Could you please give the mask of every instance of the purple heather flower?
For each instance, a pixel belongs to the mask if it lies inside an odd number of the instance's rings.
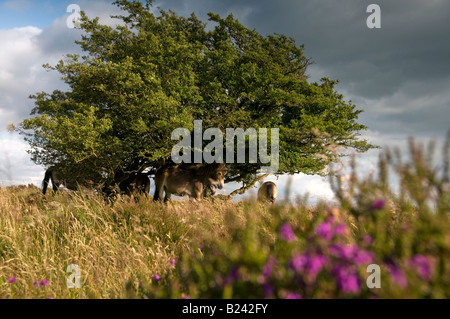
[[[315,280],[315,279],[327,262],[328,260],[325,256],[321,255],[317,255],[310,258],[309,259],[307,264],[307,268],[306,268],[308,276],[313,280]]]
[[[39,285],[39,280],[38,282],[37,280],[33,282],[33,286],[36,287]]]
[[[176,261],[174,260],[169,260],[169,263],[173,266],[175,267],[176,263]]]
[[[343,224],[339,224],[333,228],[335,229],[333,230],[334,234],[339,235],[343,235],[345,234],[347,230],[347,226],[346,225],[342,223]]]
[[[50,283],[49,281],[44,278],[45,279],[42,279],[40,283],[39,282],[40,287],[48,286]]]
[[[366,250],[360,249],[359,249],[353,259],[356,264],[361,265],[367,265],[371,263],[373,259],[373,255],[372,252]]]
[[[270,275],[273,269],[276,264],[276,259],[272,256],[270,257],[269,257],[262,271],[262,273],[263,277],[267,279]]]
[[[13,283],[17,281],[17,280],[14,276],[10,276],[12,277],[9,277],[8,281],[9,283]]]
[[[302,299],[302,296],[299,294],[291,292],[290,292],[286,295],[285,299]]]
[[[316,234],[317,235],[327,240],[331,240],[334,234],[332,228],[332,218],[329,219],[329,220],[318,225],[315,232]]]
[[[311,256],[306,254],[304,255],[299,255],[295,256],[291,259],[290,266],[293,269],[298,272],[306,274],[310,280],[315,280],[316,276],[319,274],[323,267],[327,263],[328,259],[322,255],[317,255]]]
[[[371,209],[374,210],[382,209],[385,205],[385,201],[382,199],[378,199],[374,201],[373,202],[371,206]]]
[[[417,272],[420,276],[423,279],[428,281],[431,280],[432,274],[431,268],[431,264],[430,260],[426,257],[422,255],[415,255],[410,261],[410,265],[415,268]]]
[[[337,285],[344,293],[358,293],[360,289],[360,281],[354,268],[355,267],[343,266],[336,266],[333,270],[336,279]]]
[[[158,281],[162,278],[157,274],[154,274],[153,278],[154,280]]]
[[[225,277],[224,284],[227,285],[238,279],[240,274],[240,266],[234,266],[230,271],[226,278]]]
[[[261,288],[263,289],[263,293],[265,299],[266,298],[273,296],[274,290],[273,286],[272,285],[268,283],[265,283],[261,285]]]
[[[371,236],[366,234],[366,235],[363,236],[363,240],[367,245],[371,245],[373,242],[373,240]]]
[[[334,244],[329,246],[329,253],[334,256],[343,260],[361,265],[368,264],[373,261],[373,256],[372,252],[362,249],[361,249],[356,245],[345,245],[343,246]]]
[[[357,252],[358,248],[356,245],[343,245],[343,246],[335,244],[333,244],[329,246],[329,253],[334,256],[347,261],[352,261]]]
[[[403,271],[392,263],[388,263],[387,266],[389,272],[392,280],[396,283],[399,287],[404,288],[407,286],[407,280]]]
[[[282,235],[282,236],[285,240],[290,242],[295,240],[296,237],[294,232],[290,224],[289,223],[285,223],[280,227],[280,231]]]
[[[182,299],[190,299],[190,296],[185,294],[185,295],[182,296]]]
[[[355,257],[358,252],[358,246],[354,245],[343,245],[345,246],[341,246],[341,258],[345,259],[346,260],[351,260]]]
[[[290,267],[296,271],[300,271],[303,270],[307,262],[307,257],[303,255],[297,255],[293,257],[290,262]]]

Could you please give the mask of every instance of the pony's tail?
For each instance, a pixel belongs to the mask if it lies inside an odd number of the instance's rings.
[[[43,194],[45,195],[47,190],[52,171],[49,169],[47,169],[45,173],[44,180],[43,178],[42,184]]]

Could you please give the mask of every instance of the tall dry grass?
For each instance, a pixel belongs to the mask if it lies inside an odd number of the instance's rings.
[[[148,198],[120,198],[112,205],[94,193],[79,191],[43,196],[39,188],[32,186],[19,186],[0,188],[0,298],[301,298],[450,298],[450,137],[441,161],[432,161],[426,148],[411,142],[410,158],[404,159],[394,152],[386,152],[380,158],[378,173],[360,179],[355,171],[345,186],[340,176],[331,176],[332,185],[340,204],[336,208],[320,203],[309,208],[302,198],[294,204],[279,201],[274,205],[263,205],[250,200],[237,202],[215,199],[198,202],[186,200],[161,205]],[[81,288],[67,288],[69,274],[66,270],[70,264],[77,264],[81,271]],[[380,288],[367,286],[368,264],[377,264],[381,270]],[[398,175],[400,190],[395,192],[389,183],[392,172]]]
[[[176,201],[167,205],[153,203],[151,199],[141,198],[138,203],[133,199],[125,197],[118,200],[114,205],[110,205],[94,193],[60,192],[55,195],[43,196],[39,188],[32,186],[0,187],[0,298],[122,298],[126,284],[138,286],[140,281],[152,281],[155,274],[163,276],[172,271],[174,262],[182,253],[198,250],[204,241],[211,237],[226,239],[231,236],[224,227],[224,219],[231,214],[236,223],[244,222],[243,204],[229,201],[204,201],[200,203],[187,201]],[[68,289],[66,282],[70,274],[65,271],[70,264],[79,265],[81,272],[81,289]],[[267,208],[254,203],[259,214],[268,215]],[[43,279],[49,281],[48,285],[41,284]]]

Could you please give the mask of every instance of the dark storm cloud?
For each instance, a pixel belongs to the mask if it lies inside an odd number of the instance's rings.
[[[157,3],[164,9],[170,8],[180,14],[187,15],[193,11],[203,19],[210,10],[226,16],[230,12],[248,27],[257,29],[262,34],[282,33],[295,38],[298,44],[305,44],[305,54],[317,63],[310,69],[311,79],[318,80],[322,75],[341,81],[337,89],[346,93],[346,98],[361,102],[367,114],[362,117],[367,125],[375,130],[403,133],[424,133],[445,132],[449,125],[446,120],[450,117],[448,85],[450,81],[450,2],[443,0],[431,0],[427,1],[415,0],[347,0],[339,1],[331,0],[251,1],[171,0]],[[381,9],[381,29],[369,29],[366,24],[367,17],[371,14],[365,11],[370,3],[377,3]],[[417,106],[417,100],[421,100],[422,104]]]
[[[332,78],[337,78],[350,84],[355,83],[352,91],[367,97],[379,97],[396,91],[404,80],[447,77],[450,73],[450,64],[448,60],[450,53],[450,3],[446,1],[414,1],[408,0],[386,1],[336,1],[332,0],[282,1],[191,1],[168,1],[157,4],[164,8],[171,8],[184,14],[194,11],[204,18],[209,10],[224,14],[231,12],[236,16],[243,15],[247,27],[255,28],[262,34],[281,33],[294,37],[299,44],[305,44],[306,53],[322,68],[326,69]],[[374,2],[381,6],[382,29],[369,29],[366,24],[366,20],[369,15],[366,11],[367,6]],[[374,89],[373,82],[378,84]]]

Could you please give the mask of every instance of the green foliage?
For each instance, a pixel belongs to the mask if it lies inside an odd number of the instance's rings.
[[[81,27],[85,32],[81,40],[77,42],[87,54],[82,56],[69,54],[54,67],[46,65],[48,69],[58,71],[70,89],[66,92],[56,90],[51,94],[41,92],[32,96],[36,105],[32,112],[33,117],[22,122],[18,129],[30,144],[33,162],[47,166],[57,166],[69,176],[77,176],[82,185],[90,182],[112,188],[134,172],[139,172],[150,166],[157,167],[170,159],[170,153],[175,142],[170,139],[172,130],[181,126],[192,130],[194,119],[203,119],[203,127],[234,128],[280,128],[280,174],[302,172],[310,174],[319,172],[340,155],[333,148],[337,146],[364,151],[373,146],[358,138],[358,132],[367,128],[357,122],[359,111],[334,90],[337,82],[325,78],[319,83],[308,83],[306,71],[311,61],[303,55],[303,46],[297,46],[292,38],[277,34],[265,36],[245,27],[230,15],[224,19],[213,13],[208,14],[210,22],[214,27],[210,30],[193,14],[189,17],[178,16],[173,12],[160,11],[159,16],[151,13],[151,0],[144,5],[139,1],[115,1],[125,14],[118,17],[123,23],[114,27],[101,25],[98,18],[91,19],[83,14]],[[252,180],[261,165],[236,164],[230,168],[229,181]]]

